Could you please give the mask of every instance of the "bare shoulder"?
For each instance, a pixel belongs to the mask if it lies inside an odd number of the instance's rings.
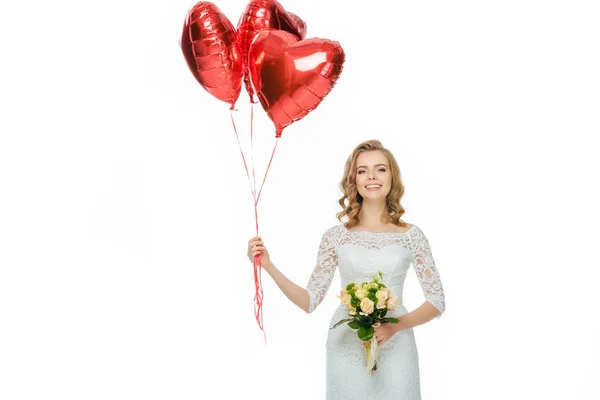
[[[414,225],[409,223],[405,223],[406,225],[402,227],[396,226],[396,232],[399,233],[405,233],[412,229]]]

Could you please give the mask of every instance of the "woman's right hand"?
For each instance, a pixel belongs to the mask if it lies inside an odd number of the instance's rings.
[[[254,259],[256,255],[261,254],[261,263],[263,267],[267,267],[271,265],[271,262],[269,254],[261,238],[258,236],[249,240],[248,245],[248,250],[247,255],[250,261],[254,264]]]

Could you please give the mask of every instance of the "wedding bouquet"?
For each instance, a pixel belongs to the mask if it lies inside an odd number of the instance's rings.
[[[346,322],[351,329],[356,330],[359,338],[365,342],[367,371],[370,374],[377,369],[378,348],[377,341],[374,337],[374,328],[379,326],[384,322],[389,322],[396,323],[400,321],[396,318],[385,317],[388,311],[394,309],[398,303],[398,299],[392,295],[390,291],[382,281],[383,276],[380,270],[371,282],[363,282],[362,284],[352,283],[348,284],[345,289],[342,289],[339,296],[343,305],[348,309],[348,313],[351,318],[341,320],[334,325],[331,329],[336,328]]]

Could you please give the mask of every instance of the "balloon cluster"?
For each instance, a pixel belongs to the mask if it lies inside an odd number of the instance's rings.
[[[253,104],[256,97],[275,125],[276,137],[280,137],[284,128],[301,119],[317,107],[334,86],[341,73],[345,58],[343,50],[338,42],[319,38],[305,39],[307,28],[303,20],[294,14],[286,11],[277,0],[250,0],[241,16],[236,29],[216,5],[210,2],[198,2],[187,14],[180,43],[183,54],[192,73],[201,86],[214,97],[230,104],[233,111],[240,94],[243,82]]]
[[[253,104],[258,100],[275,126],[276,139],[272,154],[259,191],[255,179],[252,183],[231,111],[232,125],[237,138],[254,199],[257,237],[259,228],[257,206],[278,142],[284,128],[303,118],[316,108],[332,89],[341,74],[345,58],[344,52],[338,42],[319,38],[306,39],[307,26],[300,17],[285,10],[277,0],[250,0],[241,15],[236,29],[215,4],[208,2],[199,2],[188,11],[184,24],[180,45],[188,66],[195,78],[208,93],[231,106],[234,111],[243,84]],[[255,314],[258,325],[264,331],[262,320],[263,293],[261,279],[262,261],[259,253],[254,260]],[[252,143],[253,131],[252,125],[254,107],[251,107],[250,139]],[[254,164],[251,172],[254,176]]]

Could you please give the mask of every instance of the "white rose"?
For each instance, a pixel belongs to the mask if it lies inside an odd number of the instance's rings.
[[[352,308],[351,303],[351,295],[349,294],[345,294],[341,299],[342,304],[345,306],[349,309],[351,309]]]
[[[379,300],[383,300],[383,301],[387,300],[388,296],[388,293],[389,292],[382,290],[386,288],[383,288],[377,292],[376,293],[376,298]]]
[[[387,299],[386,305],[389,310],[393,310],[398,304],[398,300],[396,297],[392,296]]]
[[[359,314],[364,315],[370,315],[374,310],[374,302],[368,298],[364,297],[362,300],[360,305],[362,312]]]
[[[391,292],[388,287],[384,287],[379,290],[379,291],[385,294],[385,297],[386,299],[390,297],[391,296]]]
[[[363,300],[363,299],[365,296],[365,291],[361,289],[357,290],[355,294],[356,296],[359,300]]]

